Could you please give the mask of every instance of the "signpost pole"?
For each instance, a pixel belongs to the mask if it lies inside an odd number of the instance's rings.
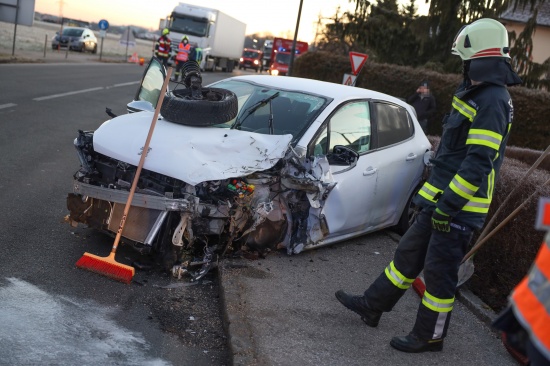
[[[16,1],[15,10],[15,18],[14,33],[12,49],[12,56],[14,56],[15,50],[16,36],[18,20],[19,4],[19,0]]]
[[[101,62],[102,58],[102,54],[104,38],[106,34],[106,30],[108,29],[109,25],[108,21],[104,19],[101,19],[98,24],[98,25],[100,29],[100,39],[101,37],[100,54],[99,59]]]

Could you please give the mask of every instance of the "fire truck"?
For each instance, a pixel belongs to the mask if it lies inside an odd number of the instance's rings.
[[[279,75],[286,75],[288,72],[288,66],[290,62],[290,56],[291,56],[293,40],[289,39],[279,38],[274,38],[273,43],[271,55],[269,62],[269,67],[268,72],[272,75],[276,76]],[[308,43],[299,41],[296,41],[295,52],[295,57],[298,57],[304,53],[308,51]]]

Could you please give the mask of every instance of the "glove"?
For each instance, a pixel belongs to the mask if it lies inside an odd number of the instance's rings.
[[[432,228],[439,231],[444,232],[450,232],[450,225],[452,218],[437,208],[436,208],[432,216]]]

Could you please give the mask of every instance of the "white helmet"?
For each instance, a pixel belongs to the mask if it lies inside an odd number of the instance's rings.
[[[508,33],[505,27],[499,22],[493,19],[487,18],[483,18],[463,27],[456,36],[451,50],[453,54],[458,55],[464,60],[468,60],[486,57],[502,57],[509,58]]]

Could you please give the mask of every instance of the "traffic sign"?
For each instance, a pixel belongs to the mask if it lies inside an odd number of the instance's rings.
[[[107,30],[109,26],[109,24],[107,20],[103,19],[99,21],[98,26],[100,30]]]
[[[353,76],[358,74],[365,63],[368,57],[368,55],[355,52],[349,52],[352,69]]]
[[[354,86],[355,85],[356,77],[355,75],[349,74],[344,74],[343,82],[343,86],[344,85]]]

